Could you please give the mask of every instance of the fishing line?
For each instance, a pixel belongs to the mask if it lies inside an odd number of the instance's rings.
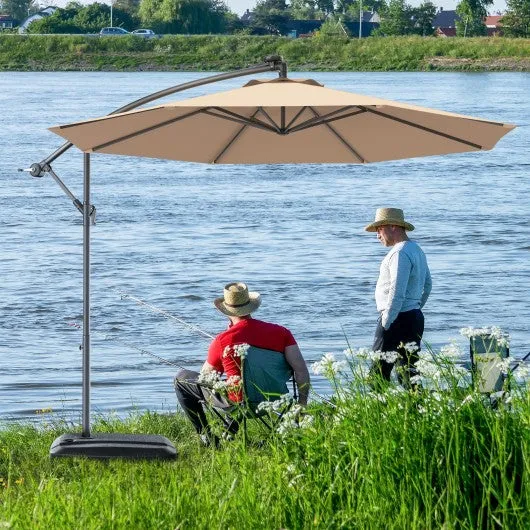
[[[107,340],[126,347],[131,348],[139,352],[150,356],[156,359],[165,364],[173,366],[180,369],[187,369],[181,365],[172,362],[160,356],[149,351],[139,347],[131,343],[125,342],[126,341],[116,340],[112,335],[108,334],[95,330],[91,330],[91,332],[103,338],[103,340]],[[82,324],[75,322],[71,322],[66,325],[73,327],[77,329],[82,329]]]
[[[119,294],[122,300],[130,300],[141,306],[145,307],[151,311],[162,315],[167,319],[175,321],[190,330],[198,334],[204,338],[210,340],[215,338],[213,335],[203,330],[197,326],[186,321],[180,317],[174,315],[163,309],[157,307],[137,297],[118,289],[113,289]]]

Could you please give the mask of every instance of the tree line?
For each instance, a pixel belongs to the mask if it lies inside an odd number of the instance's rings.
[[[286,35],[293,20],[318,20],[323,22],[320,30],[323,34],[344,36],[348,32],[343,23],[358,22],[362,11],[374,11],[380,16],[380,24],[373,34],[383,36],[406,35],[432,35],[437,8],[431,0],[425,0],[417,7],[413,7],[404,0],[289,0],[258,0],[249,20],[244,23],[227,6],[222,0],[117,0],[113,4],[113,25],[129,30],[141,27],[148,27],[160,34],[230,34],[239,32]],[[110,5],[96,2],[86,6],[76,1],[72,1],[51,15],[31,24],[28,31],[32,33],[97,33],[102,27],[110,25]],[[487,34],[484,20],[494,0],[460,0],[456,9],[459,19],[456,24],[457,36],[478,36]],[[507,0],[507,10],[502,20],[503,34],[512,37],[530,37],[530,0]],[[40,10],[37,0],[0,0],[0,13],[9,15],[20,21]]]

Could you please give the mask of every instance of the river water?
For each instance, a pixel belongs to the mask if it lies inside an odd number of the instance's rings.
[[[120,290],[181,317],[213,334],[223,329],[226,321],[211,306],[227,281],[242,280],[262,294],[263,302],[257,317],[283,324],[292,330],[309,362],[328,352],[341,353],[348,343],[354,346],[370,346],[376,317],[373,293],[384,248],[363,229],[379,206],[401,206],[417,229],[413,234],[428,256],[435,286],[427,306],[425,340],[435,348],[454,338],[466,348],[460,327],[498,325],[512,335],[511,355],[518,357],[529,351],[530,203],[530,75],[526,73],[293,73],[291,77],[312,77],[330,87],[519,125],[490,152],[434,157],[370,165],[213,166],[102,155],[92,157],[93,202],[98,209],[97,224],[92,231],[92,407],[95,414],[115,411],[122,416],[132,410],[176,410],[172,381],[176,369],[128,346],[134,345],[195,370],[203,363],[208,342],[176,323],[120,297]],[[35,411],[50,408],[56,416],[79,421],[81,404],[81,333],[72,323],[82,321],[82,217],[51,177],[33,178],[16,170],[39,161],[63,144],[47,127],[102,115],[146,94],[205,75],[187,73],[0,73],[0,176],[2,184],[0,198],[0,421],[43,418]],[[82,200],[82,155],[75,147],[54,163],[54,169],[72,191]],[[237,79],[195,89],[171,98],[177,99],[241,86],[245,80]],[[325,382],[315,377],[316,390],[325,391]]]

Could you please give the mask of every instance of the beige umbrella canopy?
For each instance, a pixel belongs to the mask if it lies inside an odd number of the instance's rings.
[[[50,128],[85,152],[116,154],[209,163],[240,164],[283,163],[363,163],[492,149],[496,142],[516,126],[326,88],[316,81],[279,78],[271,80],[254,80],[237,89]]]

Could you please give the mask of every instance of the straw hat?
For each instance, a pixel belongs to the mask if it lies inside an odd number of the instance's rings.
[[[389,225],[401,226],[406,230],[410,231],[414,230],[414,226],[404,220],[404,214],[402,209],[394,208],[379,208],[376,212],[375,221],[367,226],[365,227],[365,231],[372,232],[376,232],[378,227]]]
[[[259,293],[255,292],[249,292],[246,284],[241,282],[228,283],[224,288],[224,297],[214,299],[214,305],[219,311],[228,316],[246,316],[257,310],[261,303],[261,298]]]

